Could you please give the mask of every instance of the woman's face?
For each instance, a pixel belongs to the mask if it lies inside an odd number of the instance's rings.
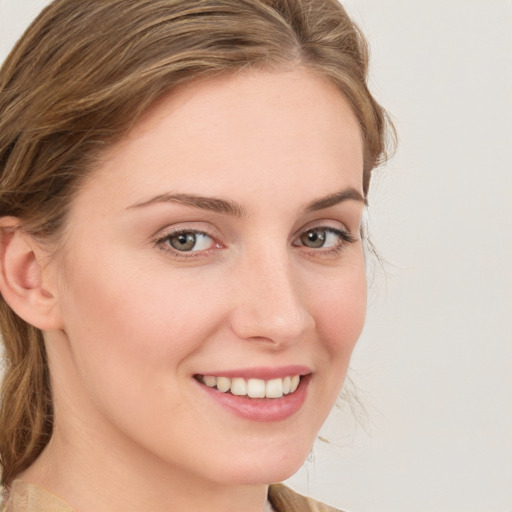
[[[122,142],[110,151],[101,167],[86,182],[72,204],[61,252],[54,258],[62,332],[49,332],[47,340],[56,404],[56,437],[72,438],[74,444],[95,445],[94,457],[102,447],[119,461],[164,464],[167,469],[217,482],[264,483],[285,479],[300,467],[340,390],[354,345],[362,329],[365,312],[365,275],[363,251],[359,233],[362,209],[362,143],[358,124],[346,101],[333,86],[303,69],[286,72],[256,72],[198,82],[168,96],[155,106]]]

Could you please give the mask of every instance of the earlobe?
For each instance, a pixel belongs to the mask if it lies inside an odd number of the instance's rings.
[[[0,291],[4,299],[14,312],[28,323],[42,330],[52,330],[60,328],[58,316],[56,312],[56,298],[45,282],[43,260],[45,254],[32,237],[22,229],[18,219],[10,217],[2,217],[0,221]]]

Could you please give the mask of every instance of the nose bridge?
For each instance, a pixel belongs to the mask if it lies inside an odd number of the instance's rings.
[[[314,321],[301,293],[301,285],[300,278],[286,249],[276,250],[275,244],[272,250],[260,250],[247,257],[240,269],[240,273],[237,277],[237,285],[236,303],[233,310],[232,325],[234,331],[241,338],[265,339],[279,346],[298,340],[304,333],[314,325]]]

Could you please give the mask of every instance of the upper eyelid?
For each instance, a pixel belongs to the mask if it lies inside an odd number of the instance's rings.
[[[192,223],[180,223],[176,225],[172,226],[168,226],[160,229],[153,234],[152,239],[155,240],[160,240],[176,234],[191,232],[198,233],[211,237],[213,239],[219,238],[218,230],[195,226],[189,225],[190,224],[198,224],[194,222]],[[201,224],[205,223],[198,223]]]
[[[295,239],[305,232],[315,229],[329,229],[337,231],[342,231],[347,233],[353,235],[351,229],[344,223],[338,220],[332,219],[320,219],[318,220],[309,222],[305,224],[295,231],[293,235],[292,234],[292,239]]]
[[[158,240],[164,240],[169,238],[175,236],[183,234],[191,233],[203,236],[213,239],[211,240],[215,240],[215,238],[210,234],[204,231],[196,229],[180,229],[173,231],[165,232],[155,238]]]

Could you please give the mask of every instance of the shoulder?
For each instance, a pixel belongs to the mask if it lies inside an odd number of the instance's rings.
[[[311,498],[306,497],[296,493],[287,487],[281,484],[269,486],[269,500],[276,512],[342,512],[340,510],[316,501]]]
[[[19,480],[15,480],[12,485],[5,501],[0,504],[0,512],[73,512],[70,506],[57,497],[45,490],[35,485]]]
[[[0,508],[1,512],[73,512],[71,508],[57,497],[38,487],[18,480],[14,482],[6,502],[0,504]],[[276,512],[341,512],[340,510],[318,502],[310,498],[300,495],[283,485],[279,484],[270,486],[268,495],[269,500]]]

